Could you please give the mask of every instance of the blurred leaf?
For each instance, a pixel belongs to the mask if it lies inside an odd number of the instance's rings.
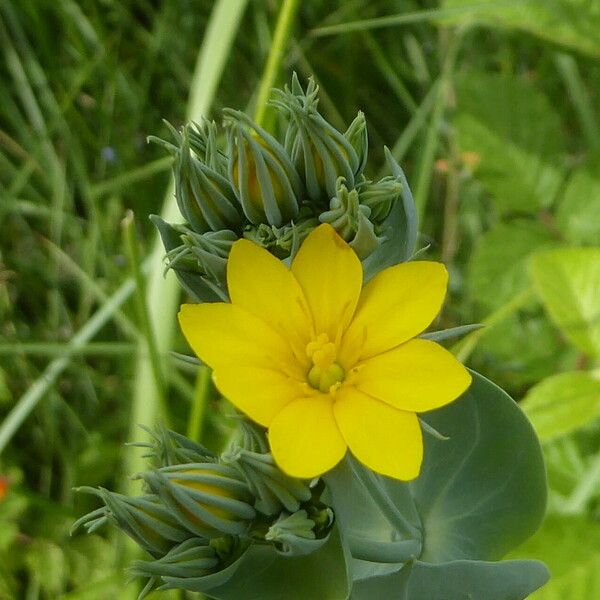
[[[469,286],[471,296],[476,303],[482,306],[489,312],[501,306],[512,299],[516,294],[529,286],[529,275],[527,271],[527,260],[533,252],[556,243],[547,228],[535,221],[521,220],[508,224],[500,224],[484,234],[479,241],[471,260]]]
[[[564,138],[559,117],[547,98],[532,85],[523,80],[495,74],[468,73],[457,81],[457,115],[454,122],[461,150],[478,155],[480,162],[475,172],[501,212],[512,211],[531,213],[552,203],[562,179],[559,157],[564,148]]]
[[[600,381],[585,372],[569,372],[556,375],[543,380],[531,389],[521,404],[522,408],[530,419],[542,441],[548,441],[568,433],[586,424],[600,416]]]
[[[501,26],[523,30],[546,40],[572,48],[595,57],[600,56],[600,38],[597,33],[600,29],[600,0],[519,0],[512,2],[498,2],[498,0],[479,0],[478,5],[490,4],[490,10],[473,11],[452,19],[452,22],[479,22],[494,27]],[[473,0],[444,0],[443,7],[456,8],[473,5]]]
[[[420,562],[404,567],[401,571],[384,576],[363,581],[356,585],[350,600],[368,600],[383,598],[391,600],[468,600],[472,599],[499,600],[523,600],[547,581],[549,576],[546,566],[537,561],[524,561],[520,560],[495,563],[476,561],[456,561],[434,565]]]
[[[530,267],[536,288],[551,318],[571,342],[584,353],[600,357],[600,248],[565,248],[542,252],[534,256]]]
[[[595,600],[600,597],[600,523],[584,517],[551,516],[547,518],[543,526],[528,542],[511,554],[511,557],[535,557],[546,562],[552,574],[550,582],[541,590],[531,596],[529,600]]]
[[[578,170],[573,173],[568,182],[567,186],[559,204],[556,215],[556,225],[564,236],[571,242],[577,245],[582,244],[597,245],[600,238],[600,177],[598,173],[598,166]]]

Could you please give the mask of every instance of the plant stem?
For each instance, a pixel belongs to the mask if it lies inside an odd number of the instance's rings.
[[[194,393],[190,417],[188,422],[187,437],[198,443],[201,439],[203,419],[210,392],[211,371],[209,367],[202,365],[198,367],[198,371]]]
[[[268,106],[267,104],[271,88],[275,85],[286,47],[291,34],[296,14],[300,4],[298,0],[283,0],[279,13],[275,30],[273,41],[262,77],[258,89],[255,112],[255,121],[260,125],[264,124]]]

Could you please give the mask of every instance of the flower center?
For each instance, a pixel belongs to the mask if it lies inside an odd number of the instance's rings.
[[[314,388],[319,390],[324,393],[335,391],[344,379],[345,375],[344,369],[335,361],[336,357],[336,349],[335,344],[329,341],[329,336],[325,333],[321,333],[315,340],[306,345],[306,353],[313,363],[307,375],[308,382]]]

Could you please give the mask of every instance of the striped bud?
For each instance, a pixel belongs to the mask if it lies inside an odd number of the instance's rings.
[[[374,226],[370,219],[371,209],[367,206],[361,204],[359,198],[359,192],[355,189],[349,191],[344,182],[343,178],[339,178],[335,197],[331,199],[328,211],[322,213],[318,219],[323,223],[329,223],[346,242],[354,249],[361,260],[366,258],[379,246],[383,239],[377,236],[374,230]]]
[[[89,534],[107,523],[111,523],[119,528],[137,543],[142,548],[155,557],[162,556],[177,544],[191,537],[191,533],[164,507],[156,496],[150,495],[139,497],[129,497],[100,488],[80,488],[80,491],[85,491],[96,495],[104,502],[104,506],[79,519],[72,527],[72,533],[82,525]]]
[[[248,523],[255,517],[256,512],[252,505],[252,497],[248,485],[235,468],[226,465],[213,463],[191,463],[167,467],[154,471],[144,473],[140,476],[145,480],[152,492],[158,495],[163,503],[183,526],[196,535],[209,538],[224,534],[237,535],[243,534],[248,529]]]
[[[233,465],[242,472],[252,494],[256,498],[254,506],[261,513],[267,515],[274,515],[280,513],[282,509],[293,513],[300,508],[300,504],[311,499],[312,493],[307,483],[301,480],[286,476],[276,465],[271,454],[256,452],[237,446],[231,446],[221,457],[222,461],[228,464]]]
[[[366,160],[366,130],[364,126],[364,117],[360,114],[348,130],[349,139],[325,120],[317,110],[318,100],[318,87],[312,78],[304,92],[295,73],[291,89],[275,90],[272,104],[285,114],[289,120],[288,127],[285,138],[285,147],[298,171],[303,175],[308,196],[317,202],[335,195],[337,178],[343,176],[350,187],[354,186],[356,176],[361,172]]]
[[[229,177],[236,195],[248,220],[254,224],[266,223],[279,227],[295,218],[299,210],[299,201],[302,196],[302,187],[300,179],[282,145],[272,136],[243,113],[225,108],[225,123],[228,128]]]

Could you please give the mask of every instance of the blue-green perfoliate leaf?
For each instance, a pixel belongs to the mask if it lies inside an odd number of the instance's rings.
[[[141,476],[153,493],[157,495],[175,518],[186,528],[197,536],[210,538],[225,534],[240,535],[247,531],[249,523],[255,516],[256,512],[252,505],[252,497],[246,482],[235,469],[222,464],[200,463],[193,463],[162,468],[156,471],[144,472]]]
[[[348,133],[350,139],[336,129],[321,116],[317,109],[317,98],[318,88],[311,78],[306,91],[303,91],[295,74],[291,89],[274,90],[273,105],[287,116],[289,122],[285,138],[285,147],[298,171],[302,175],[309,198],[316,202],[331,198],[336,195],[336,185],[338,177],[344,177],[349,188],[354,188],[355,179],[361,172],[365,162],[366,148],[365,134],[361,131],[363,118],[360,114]]]
[[[243,113],[229,109],[224,109],[225,123],[228,128],[229,178],[241,207],[248,220],[254,224],[267,223],[278,227],[298,216],[300,201],[302,197],[302,187],[301,180],[283,146],[272,136]]]
[[[321,223],[329,223],[336,231],[356,252],[359,258],[363,259],[370,255],[382,242],[383,238],[377,236],[374,230],[374,226],[370,219],[371,209],[367,206],[361,204],[359,200],[359,192],[355,189],[349,191],[345,184],[344,178],[340,177],[337,183],[336,196],[330,200],[329,210],[320,214],[319,219]]]

